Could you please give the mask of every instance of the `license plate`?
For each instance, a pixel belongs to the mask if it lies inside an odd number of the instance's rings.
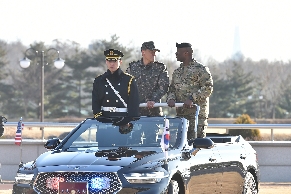
[[[59,194],[88,194],[88,191],[87,182],[59,182]]]

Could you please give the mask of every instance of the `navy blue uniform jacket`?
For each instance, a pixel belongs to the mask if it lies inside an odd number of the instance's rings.
[[[110,117],[115,116],[130,117],[139,117],[139,99],[138,90],[135,79],[132,75],[125,73],[119,68],[113,74],[108,70],[103,74],[95,78],[93,85],[92,98],[92,105],[93,115],[97,114],[101,112],[102,113],[100,116]],[[101,106],[105,107],[109,107],[126,108],[122,102],[114,92],[106,80],[107,77],[111,83],[118,92],[127,105],[128,110],[127,113],[123,112],[110,112],[101,110]]]

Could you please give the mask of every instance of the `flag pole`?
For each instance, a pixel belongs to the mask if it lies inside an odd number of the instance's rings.
[[[163,151],[165,155],[164,161],[163,168],[168,171],[168,161],[167,163],[168,156],[169,140],[170,142],[169,134],[170,136],[169,129],[169,121],[166,117],[166,114],[164,117],[164,122],[165,120],[163,135],[161,141],[161,146]],[[166,134],[168,138],[167,141],[166,138]],[[165,143],[166,141],[168,142],[167,145]]]
[[[200,107],[197,103],[196,106],[195,120],[194,135],[194,139],[198,138],[197,137],[198,122],[198,118],[200,110]]]
[[[165,150],[165,165],[169,164],[167,162],[167,157],[168,159],[167,154],[168,156],[167,152],[168,150],[166,147]],[[165,126],[164,129],[165,131],[167,127],[166,124],[167,126],[166,119],[167,119],[166,116],[166,114],[164,118],[165,122]]]
[[[24,124],[22,122],[22,117],[20,117],[20,120],[18,121],[15,137],[15,145],[21,146],[20,147],[20,164],[18,165],[22,165],[22,132]]]
[[[22,134],[23,126],[22,121],[22,117],[20,118],[21,126],[21,136],[20,149],[20,164],[24,163],[22,161]]]

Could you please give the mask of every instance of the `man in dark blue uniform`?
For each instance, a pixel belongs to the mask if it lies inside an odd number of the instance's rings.
[[[125,130],[127,128],[123,126],[131,126],[127,123],[139,117],[139,99],[138,90],[135,79],[132,75],[125,73],[119,68],[122,62],[121,57],[123,57],[123,54],[120,50],[109,49],[103,52],[106,57],[106,63],[108,70],[103,74],[95,78],[93,85],[92,98],[92,108],[95,119],[102,121],[103,118],[110,118],[114,117],[113,122],[114,125],[122,126]]]

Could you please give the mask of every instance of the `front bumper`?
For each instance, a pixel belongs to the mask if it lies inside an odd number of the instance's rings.
[[[30,185],[26,184],[13,184],[13,187],[12,194],[21,194],[19,193],[24,194],[37,194]]]
[[[168,181],[168,179],[166,178],[157,183],[153,184],[135,184],[125,183],[124,186],[115,194],[154,194],[152,193],[159,194],[163,194],[167,193]],[[27,194],[37,194],[31,186],[32,185],[26,184],[14,184],[12,194],[20,194],[18,193]],[[91,194],[90,191],[89,194]]]

